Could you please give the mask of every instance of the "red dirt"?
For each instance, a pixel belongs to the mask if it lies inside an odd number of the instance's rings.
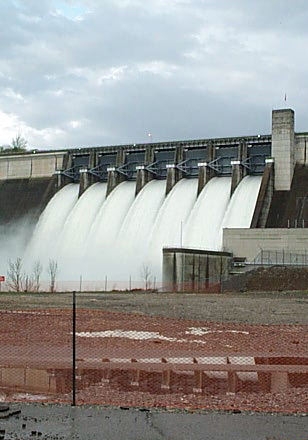
[[[182,408],[243,409],[267,411],[291,411],[308,412],[308,380],[305,374],[305,383],[296,383],[297,377],[293,375],[290,387],[282,392],[268,393],[262,391],[248,380],[236,394],[227,393],[226,380],[216,380],[207,386],[201,395],[193,394],[194,377],[192,372],[177,373],[173,375],[171,391],[161,391],[161,372],[141,373],[140,385],[137,391],[130,383],[134,376],[125,366],[113,371],[110,383],[101,383],[102,364],[91,372],[84,366],[83,361],[98,362],[107,358],[165,358],[172,357],[233,356],[297,357],[308,358],[308,325],[257,325],[205,322],[100,311],[78,311],[77,315],[77,332],[109,332],[122,331],[117,334],[104,334],[105,337],[85,337],[77,336],[77,360],[78,389],[77,398],[80,403],[92,403],[122,405],[175,407]],[[38,370],[57,369],[65,372],[66,381],[70,379],[72,329],[71,312],[67,310],[50,310],[14,311],[0,311],[0,342],[2,367],[27,367]],[[61,390],[57,387],[57,395],[48,393],[47,400],[66,401],[70,399],[70,384],[62,384]],[[6,400],[36,400],[34,395],[23,397],[15,393],[31,391],[17,386],[9,391],[5,388]],[[146,332],[149,339],[140,340],[141,332]],[[38,388],[35,395],[41,394]]]

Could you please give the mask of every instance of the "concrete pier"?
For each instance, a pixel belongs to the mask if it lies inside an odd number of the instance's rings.
[[[215,147],[213,143],[214,142],[209,142],[209,143],[206,150],[206,157],[204,162],[200,162],[198,165],[199,169],[198,180],[198,188],[197,195],[199,196],[204,187],[208,182],[211,178],[215,176],[215,172],[208,164],[212,162],[215,158]]]
[[[183,177],[183,173],[175,166],[179,163],[183,161],[183,154],[184,150],[183,145],[179,145],[181,146],[176,147],[175,154],[175,163],[173,164],[167,164],[167,169],[166,190],[166,197],[172,189],[179,180]]]
[[[275,160],[275,191],[290,191],[294,171],[295,161],[295,150],[294,152],[295,144],[294,121],[294,111],[291,109],[282,109],[278,110],[273,110],[272,115],[272,156]]]
[[[154,153],[154,149],[148,146],[145,152],[145,161],[144,166],[138,166],[137,168],[136,185],[136,189],[135,193],[136,197],[137,195],[143,188],[146,184],[154,178],[153,174],[146,169],[147,166],[154,162],[155,157]]]
[[[215,176],[215,174],[214,170],[209,167],[207,162],[202,162],[197,166],[199,167],[198,184],[197,196],[199,196],[199,195],[205,186],[209,181],[211,178]]]
[[[56,191],[58,191],[62,189],[65,186],[70,183],[72,183],[71,179],[63,174],[61,171],[56,171],[54,175],[54,178],[56,187]]]
[[[108,172],[107,188],[106,197],[108,197],[115,187],[125,180],[125,176],[118,171],[117,172],[117,168],[124,165],[125,161],[125,150],[121,149],[117,151],[116,167],[111,167],[107,170]]]
[[[238,156],[237,160],[235,160],[231,161],[232,169],[231,194],[232,195],[241,181],[247,174],[247,168],[244,164],[247,159],[247,146],[245,142],[241,141],[239,145],[238,152]]]
[[[92,181],[90,184],[90,176],[87,168],[83,168],[79,170],[80,176],[79,193],[78,197],[82,197],[81,196],[92,183]]]

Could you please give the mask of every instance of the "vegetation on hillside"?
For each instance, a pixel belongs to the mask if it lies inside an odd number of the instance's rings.
[[[16,137],[12,139],[12,141],[11,145],[4,145],[0,146],[0,154],[12,154],[21,153],[26,151],[27,141],[27,140],[23,138],[19,133]]]

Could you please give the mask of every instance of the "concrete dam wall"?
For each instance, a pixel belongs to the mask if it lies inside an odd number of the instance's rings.
[[[57,190],[57,181],[54,175],[57,168],[63,166],[64,152],[47,152],[45,153],[28,153],[12,155],[0,155],[0,225],[5,225],[18,221],[22,218],[27,217],[32,221],[36,221],[48,202]]]
[[[77,279],[81,276],[88,279],[101,280],[105,277],[112,280],[142,279],[149,273],[160,283],[162,275],[162,247],[180,247],[204,249],[211,251],[234,251],[223,239],[223,231],[235,229],[264,228],[273,221],[274,200],[282,193],[294,197],[293,171],[296,164],[302,167],[306,161],[306,134],[294,134],[294,112],[287,109],[273,112],[272,135],[261,135],[236,138],[210,139],[78,149],[63,151],[35,152],[14,156],[0,156],[0,218],[2,234],[9,235],[6,231],[23,218],[30,218],[31,226],[19,246],[14,246],[14,236],[5,250],[6,259],[22,255],[25,267],[30,268],[37,259],[46,265],[51,258],[58,262],[62,279]],[[288,174],[279,170],[285,165],[289,169]],[[3,257],[1,271],[5,270]]]

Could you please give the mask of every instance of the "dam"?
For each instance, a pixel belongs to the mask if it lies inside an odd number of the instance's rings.
[[[34,150],[26,153],[0,156],[0,235],[2,242],[0,270],[5,274],[8,259],[22,258],[25,269],[29,272],[37,260],[45,267],[51,259],[58,263],[60,280],[111,280],[118,285],[148,278],[158,285],[169,276],[165,268],[174,259],[172,272],[177,264],[175,249],[197,250],[254,259],[262,249],[303,253],[306,247],[308,214],[305,182],[308,178],[306,163],[306,149],[307,133],[294,133],[294,112],[290,108],[272,111],[272,133],[268,135],[181,141],[45,151]]]

